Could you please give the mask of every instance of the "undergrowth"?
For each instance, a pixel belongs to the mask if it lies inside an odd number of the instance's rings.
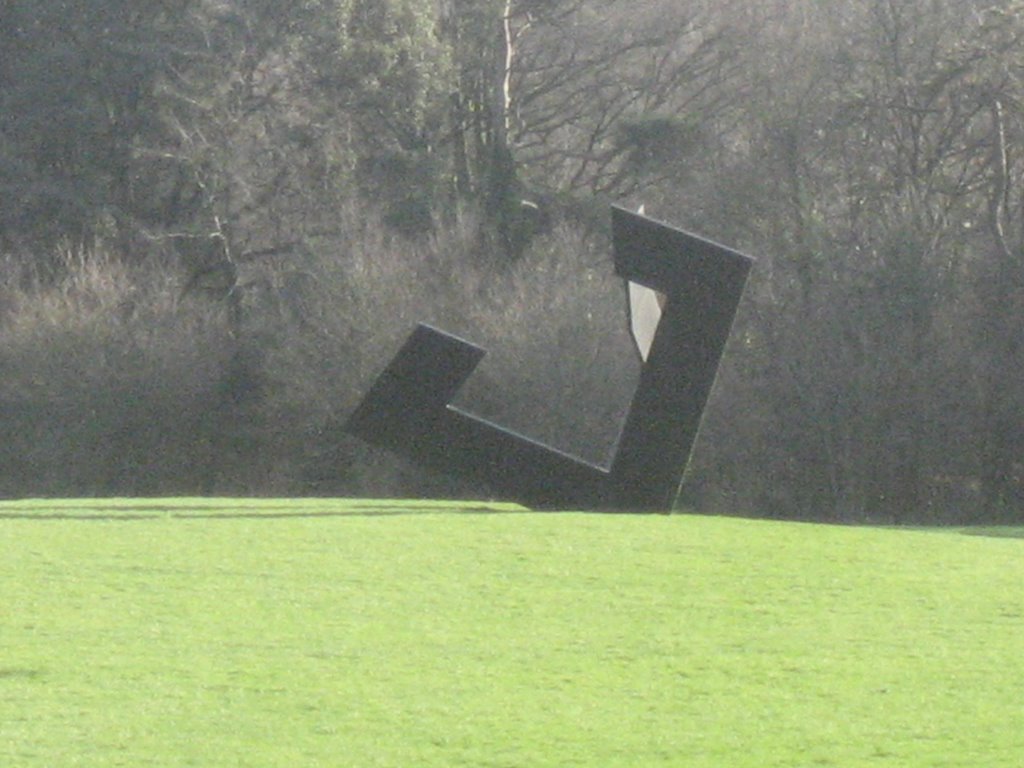
[[[461,405],[588,458],[601,460],[613,443],[634,382],[635,368],[623,324],[624,302],[604,239],[559,226],[536,242],[529,253],[515,264],[498,264],[484,256],[472,221],[459,221],[429,238],[414,241],[395,236],[371,217],[347,211],[339,235],[307,242],[299,255],[254,259],[237,265],[238,279],[227,295],[194,290],[188,272],[163,251],[115,259],[104,247],[64,249],[54,269],[43,275],[22,267],[5,270],[0,296],[0,496],[230,494],[465,494],[467,485],[429,475],[345,436],[344,419],[417,322],[429,322],[481,344],[492,351],[460,397]]]

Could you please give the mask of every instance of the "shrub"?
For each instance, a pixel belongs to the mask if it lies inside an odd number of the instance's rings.
[[[179,305],[173,272],[148,264],[131,269],[99,252],[64,252],[63,278],[45,283],[22,270],[11,270],[3,287],[7,308],[0,324],[0,435],[0,495],[130,494],[172,493],[212,487],[216,451],[223,420],[221,388],[231,355],[230,333],[223,314],[213,307]]]
[[[386,495],[483,492],[475,488],[426,475],[341,434],[341,424],[418,321],[430,323],[484,346],[489,353],[455,402],[471,411],[591,460],[602,460],[612,447],[635,383],[636,368],[624,322],[624,293],[612,270],[607,243],[563,227],[538,240],[519,262],[507,269],[477,252],[480,242],[473,220],[462,219],[419,244],[387,235],[385,227],[349,212],[343,240],[317,244],[312,272],[286,342],[275,344],[269,359],[271,379],[277,381],[295,413],[303,414],[314,455],[309,457],[311,490]]]
[[[343,433],[342,423],[418,321],[430,323],[483,345],[490,352],[456,401],[471,411],[590,460],[603,460],[612,447],[635,382],[636,368],[624,322],[624,293],[612,270],[607,242],[568,227],[556,227],[511,266],[481,254],[479,230],[468,216],[416,242],[396,235],[382,221],[353,208],[342,213],[339,235],[308,242],[303,254],[242,264],[229,302],[181,289],[187,281],[172,264],[136,254],[130,267],[101,251],[65,251],[57,280],[43,280],[24,270],[11,270],[0,290],[0,467],[0,495],[243,494],[479,495],[487,491],[462,481],[428,474]]]

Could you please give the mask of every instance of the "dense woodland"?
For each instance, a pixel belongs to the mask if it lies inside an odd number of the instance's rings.
[[[343,420],[417,320],[431,321],[492,350],[461,398],[467,407],[588,458],[601,459],[612,446],[638,372],[624,324],[624,291],[611,273],[607,206],[630,205],[758,257],[689,470],[682,502],[707,511],[843,521],[962,522],[1024,519],[1024,2],[998,0],[294,0],[8,0],[0,15],[0,496],[148,494],[479,494],[487,491],[424,474],[344,435]]]

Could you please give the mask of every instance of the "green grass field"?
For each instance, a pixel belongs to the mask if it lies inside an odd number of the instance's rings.
[[[0,503],[0,767],[91,766],[396,766],[639,766],[1003,766],[1024,767],[1024,541],[1011,529],[988,531],[1002,536],[776,523],[690,516],[626,516],[528,513],[513,507],[391,502],[192,500]]]

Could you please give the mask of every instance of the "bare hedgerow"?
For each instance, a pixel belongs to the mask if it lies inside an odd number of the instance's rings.
[[[305,251],[282,261],[242,264],[231,310],[221,301],[181,292],[186,277],[166,262],[137,257],[130,266],[99,251],[65,250],[58,281],[11,272],[0,288],[0,495],[212,494],[478,495],[487,489],[421,471],[344,434],[341,425],[418,321],[430,323],[484,346],[490,352],[457,400],[466,409],[591,460],[602,460],[612,446],[635,382],[637,364],[625,330],[623,286],[612,274],[610,250],[603,240],[561,227],[543,237],[515,264],[502,266],[483,254],[475,222],[466,217],[417,242],[394,236],[374,217],[354,209],[340,213],[339,235],[308,242]]]
[[[488,281],[484,300],[474,304],[466,333],[490,350],[458,401],[466,407],[523,433],[598,463],[608,459],[634,391],[639,365],[626,329],[626,295],[622,281],[613,274],[610,246],[604,239],[563,225],[536,242],[526,256],[506,272],[500,272]]]
[[[284,384],[294,412],[301,415],[319,455],[310,458],[315,491],[378,494],[482,492],[462,485],[446,485],[342,434],[341,424],[417,323],[427,322],[486,347],[489,353],[456,400],[466,409],[591,460],[603,460],[612,448],[636,381],[637,365],[625,328],[625,297],[621,282],[613,276],[609,244],[562,226],[538,240],[519,262],[502,267],[482,253],[473,220],[461,219],[428,240],[416,243],[389,235],[379,222],[350,210],[340,239],[318,243],[310,267],[312,275],[286,343],[277,344],[268,359],[272,379]]]
[[[354,207],[340,211],[337,234],[308,241],[303,257],[278,264],[265,264],[257,280],[270,289],[246,305],[246,331],[260,336],[268,395],[261,407],[265,420],[277,426],[278,442],[289,441],[291,494],[392,494],[413,492],[427,482],[422,473],[345,435],[341,426],[375,376],[417,320],[452,316],[459,290],[453,282],[471,278],[471,271],[457,268],[462,248],[459,234],[454,230],[429,241],[415,242],[393,235],[376,216]],[[468,224],[463,236],[470,237]]]
[[[220,391],[230,354],[229,330],[220,312],[207,307],[180,307],[175,274],[151,263],[131,268],[102,251],[64,250],[61,280],[36,280],[30,272],[9,272],[3,290],[6,306],[0,327],[0,495],[83,495],[199,492],[212,483],[221,424],[219,417]]]

